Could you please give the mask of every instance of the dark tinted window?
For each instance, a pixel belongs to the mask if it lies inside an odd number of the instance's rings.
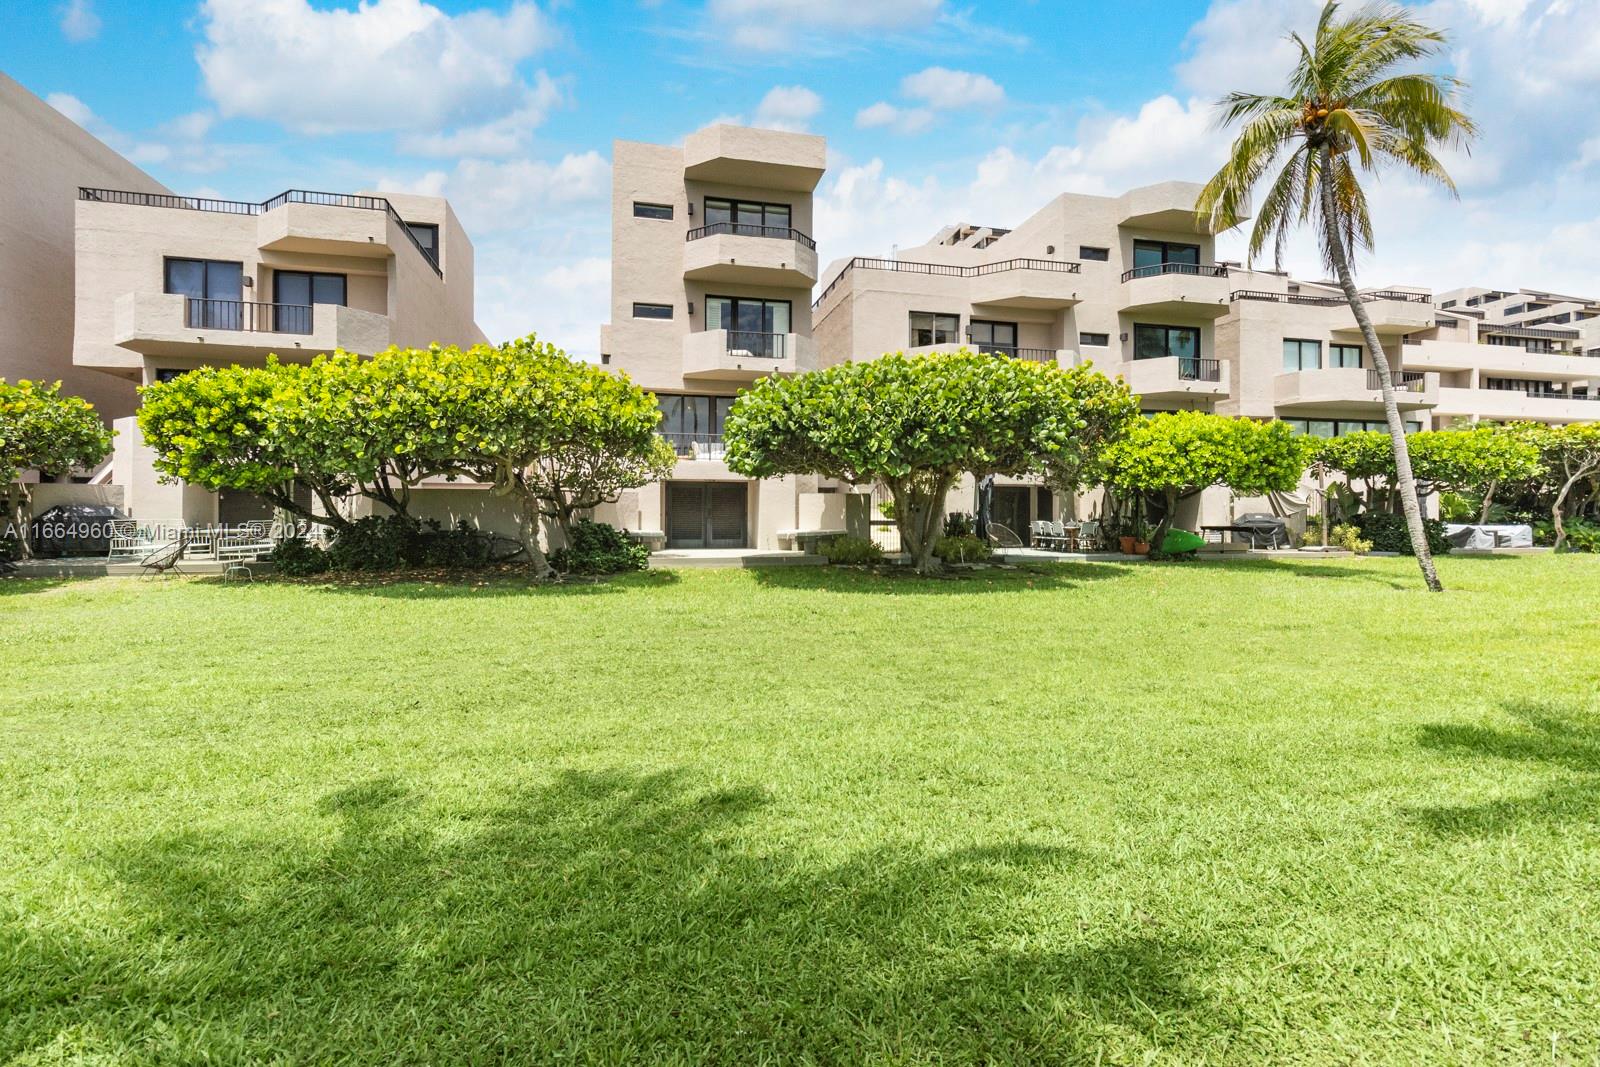
[[[655,319],[673,319],[673,307],[668,305],[641,303],[633,303],[633,314],[634,318]]]
[[[1080,332],[1079,340],[1080,346],[1093,347],[1105,347],[1109,345],[1109,334],[1105,333],[1084,332]]]
[[[674,214],[672,205],[637,202],[633,203],[633,213],[635,217],[642,218],[664,220],[671,220]]]
[[[1088,246],[1079,246],[1079,259],[1085,261],[1109,261],[1109,249],[1104,247]]]

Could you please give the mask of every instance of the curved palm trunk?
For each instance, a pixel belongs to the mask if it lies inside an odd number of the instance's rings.
[[[1436,592],[1443,590],[1428,545],[1407,443],[1394,392],[1392,375],[1386,356],[1355,283],[1343,237],[1336,222],[1337,209],[1330,177],[1333,171],[1331,149],[1325,146],[1322,150],[1322,172],[1319,181],[1327,243],[1340,285],[1359,327],[1378,374],[1386,423],[1394,451],[1397,489],[1414,553],[1428,590]]]
[[[29,560],[33,558],[30,536],[28,517],[31,493],[26,484],[18,480],[6,487],[5,508],[5,529],[0,530],[0,535],[9,534],[13,536],[18,558],[22,560]]]

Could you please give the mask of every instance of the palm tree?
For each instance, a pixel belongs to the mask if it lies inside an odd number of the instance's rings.
[[[1196,209],[1203,220],[1220,229],[1238,224],[1248,213],[1252,188],[1283,160],[1259,208],[1249,245],[1252,262],[1271,240],[1279,265],[1289,233],[1300,223],[1317,227],[1324,263],[1337,277],[1377,371],[1388,430],[1392,438],[1398,487],[1412,545],[1427,586],[1435,592],[1441,588],[1427,543],[1403,426],[1396,403],[1391,368],[1355,283],[1352,260],[1355,250],[1373,248],[1373,234],[1361,177],[1391,163],[1439,183],[1455,196],[1455,185],[1433,152],[1440,146],[1467,145],[1476,131],[1472,120],[1451,104],[1463,83],[1444,75],[1408,71],[1404,68],[1437,52],[1446,38],[1392,4],[1375,4],[1341,17],[1338,2],[1328,2],[1322,10],[1312,44],[1290,33],[1301,54],[1285,96],[1232,93],[1220,101],[1222,127],[1244,122],[1225,163],[1203,190]]]

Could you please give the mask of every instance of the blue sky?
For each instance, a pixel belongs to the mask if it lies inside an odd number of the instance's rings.
[[[50,1],[8,5],[0,67],[177,190],[260,200],[286,187],[404,189],[449,195],[478,246],[480,320],[494,338],[534,331],[589,354],[606,314],[610,140],[674,141],[711,120],[728,119],[826,134],[830,168],[818,195],[817,236],[824,259],[918,243],[947,221],[1013,224],[1060,191],[1111,192],[1152,180],[1206,178],[1226,143],[1212,125],[1212,102],[1227,88],[1275,89],[1289,60],[1282,33],[1315,20],[1315,0],[1054,0],[963,5],[942,0],[723,0],[595,3],[499,0],[207,0],[203,2]],[[1600,190],[1600,0],[1431,0],[1418,12],[1453,35],[1439,66],[1468,78],[1484,135],[1470,157],[1452,159],[1462,200],[1400,179],[1385,179],[1376,194],[1380,248],[1362,272],[1371,283],[1529,285],[1599,294]],[[1289,265],[1318,275],[1309,236]]]

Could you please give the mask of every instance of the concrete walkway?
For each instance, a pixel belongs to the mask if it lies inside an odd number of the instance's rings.
[[[663,549],[650,553],[649,564],[652,569],[701,569],[788,566],[823,566],[826,562],[823,556],[797,551],[742,549]]]

